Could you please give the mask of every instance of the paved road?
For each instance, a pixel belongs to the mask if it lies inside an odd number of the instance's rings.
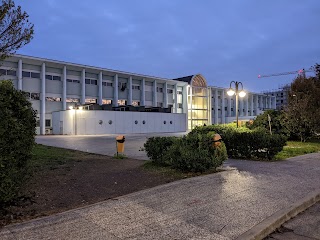
[[[298,215],[284,224],[281,229],[281,232],[277,232],[270,235],[266,240],[313,240],[315,239],[320,240],[320,202],[313,206],[302,213]]]
[[[229,170],[214,174],[182,180],[135,193],[101,203],[33,221],[7,227],[0,230],[0,239],[34,239],[170,239],[214,239],[223,240],[234,239],[276,212],[320,188],[320,152],[279,162],[261,162],[233,160],[228,160],[225,165]]]
[[[116,143],[115,139],[117,135],[113,134],[106,135],[88,135],[66,136],[58,135],[36,136],[36,142],[40,144],[77,150],[87,152],[107,155],[112,156],[116,153]],[[148,159],[144,151],[139,151],[143,146],[145,142],[148,137],[157,136],[181,136],[187,133],[181,132],[183,133],[169,133],[147,134],[125,134],[126,139],[125,144],[125,155],[131,158],[138,159],[146,160]]]

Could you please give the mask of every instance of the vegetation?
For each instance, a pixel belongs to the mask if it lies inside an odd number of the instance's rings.
[[[268,118],[269,115],[270,117],[271,132],[274,134],[279,134],[290,137],[290,133],[286,125],[286,122],[285,117],[283,111],[275,110],[267,110],[262,114],[256,117],[256,119],[252,122],[254,123],[247,123],[247,127],[252,130],[258,128],[265,129],[265,131],[269,133],[270,132],[270,128]]]
[[[215,132],[221,135],[224,142],[226,146],[227,152],[229,157],[234,158],[257,159],[270,160],[274,159],[275,155],[282,150],[283,146],[285,146],[287,138],[283,135],[275,134],[271,135],[263,129],[257,128],[259,129],[251,130],[245,127],[237,128],[232,125],[210,125],[212,126],[197,127],[192,130],[190,134],[197,134],[201,133],[204,134],[210,132]]]
[[[17,196],[22,183],[23,183],[28,172],[28,163],[31,157],[32,148],[34,144],[35,128],[36,124],[35,117],[35,113],[32,108],[30,103],[22,92],[14,89],[14,87],[11,81],[1,81],[0,84],[0,150],[1,153],[0,158],[0,203],[8,202],[12,200]]]
[[[34,25],[29,22],[28,17],[29,17],[27,13],[22,11],[20,6],[16,7],[13,0],[2,0],[0,8],[0,60],[4,60],[6,58],[10,55],[16,52],[16,50],[29,43],[33,36],[34,31],[33,26]]]
[[[186,172],[204,172],[210,169],[215,170],[217,167],[222,165],[223,161],[227,159],[226,149],[223,143],[219,146],[215,146],[213,142],[213,133],[208,133],[204,134],[189,134],[180,138],[174,137],[157,137],[149,138],[145,144],[144,147],[148,157],[157,165],[162,166],[168,166]]]
[[[285,112],[286,125],[290,132],[292,137],[298,138],[299,140],[304,141],[313,137],[320,132],[320,111],[319,113],[320,105],[320,79],[317,77],[311,77],[307,78],[303,76],[300,76],[295,79],[291,85],[291,90],[288,97],[288,105]]]
[[[275,156],[277,160],[282,160],[291,157],[302,155],[310,153],[320,152],[320,141],[318,140],[314,140],[312,141],[307,142],[293,141],[289,141],[287,142],[287,146],[285,146],[281,152],[280,152]]]

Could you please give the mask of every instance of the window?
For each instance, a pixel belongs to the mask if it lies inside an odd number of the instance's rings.
[[[34,100],[40,100],[40,93],[31,93],[31,99]]]
[[[178,103],[178,108],[183,108],[182,103]]]
[[[96,85],[97,85],[97,80],[91,80],[91,84]]]
[[[80,101],[80,99],[78,98],[68,98],[67,97],[66,102],[75,103],[79,103]]]
[[[157,92],[163,93],[161,92],[163,92],[163,88],[159,87],[157,87]]]
[[[174,107],[173,106],[172,104],[168,104],[168,108],[170,109]]]
[[[3,69],[0,69],[0,75],[6,75],[7,74],[7,70]]]
[[[102,82],[102,85],[105,86],[112,87],[113,85],[113,83],[111,82]]]
[[[157,105],[157,107],[163,107],[163,103],[162,102],[158,102]]]
[[[182,95],[182,91],[180,90],[178,90],[177,93],[178,95]]]
[[[93,98],[86,98],[85,101],[85,103],[97,103],[97,99]]]
[[[167,93],[172,94],[173,93],[173,89],[167,89]]]
[[[31,78],[40,78],[40,73],[32,72],[31,73]]]
[[[51,127],[51,119],[46,119],[45,122],[45,127]]]
[[[140,86],[138,85],[133,85],[132,88],[134,90],[140,90]]]
[[[118,105],[122,106],[127,105],[127,101],[125,100],[118,100]]]
[[[97,80],[91,79],[85,79],[85,83],[88,84],[97,85]]]
[[[67,79],[67,82],[76,83],[80,83],[80,80]]]
[[[48,80],[52,80],[52,75],[46,75],[46,79]]]
[[[52,76],[53,78],[53,80],[57,81],[61,81],[61,77],[59,76]]]
[[[102,104],[112,104],[112,100],[102,99]]]
[[[12,76],[16,76],[16,71],[12,70],[7,70],[7,75]]]
[[[227,111],[227,107],[225,107],[225,111]]]
[[[30,72],[22,71],[22,75],[23,77],[27,77],[30,78]]]
[[[46,101],[55,102],[61,102],[61,98],[51,97],[46,97]]]
[[[29,101],[30,97],[30,92],[23,92],[24,95]]]
[[[138,101],[132,101],[132,106],[140,106],[140,102]]]

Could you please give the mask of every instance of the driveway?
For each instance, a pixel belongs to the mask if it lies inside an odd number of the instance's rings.
[[[39,144],[70,149],[93,153],[106,155],[113,156],[116,152],[116,143],[115,139],[117,135],[113,134],[109,134],[107,135],[79,135],[75,136],[63,135],[55,135],[37,136],[35,141]],[[125,134],[125,155],[131,158],[145,160],[149,160],[145,152],[139,150],[142,148],[148,137],[157,136],[181,136],[187,133],[183,132],[181,133],[165,133],[143,134]]]

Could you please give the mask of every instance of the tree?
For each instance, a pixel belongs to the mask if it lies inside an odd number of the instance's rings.
[[[291,85],[291,89],[289,93],[288,100],[288,105],[285,111],[286,120],[288,128],[293,136],[298,137],[301,141],[305,141],[313,136],[317,133],[320,133],[320,111],[319,113],[320,105],[320,80],[317,76],[315,77],[307,77],[300,76],[295,79]]]
[[[0,7],[0,60],[3,60],[12,54],[13,54],[20,48],[30,42],[33,36],[34,31],[33,26],[28,19],[29,15],[25,12],[22,12],[20,6],[16,7],[13,0],[2,0],[2,4]]]
[[[0,207],[2,203],[9,202],[16,197],[22,184],[23,183],[28,172],[28,162],[31,158],[31,153],[34,142],[36,122],[35,119],[35,113],[32,108],[32,104],[28,101],[24,92],[15,89],[11,81],[8,80],[4,81],[0,81],[0,154]]]
[[[268,114],[271,118],[271,125],[272,133],[277,134],[286,135],[284,136],[289,136],[289,132],[286,126],[285,119],[285,117],[283,111],[275,110],[267,110],[262,114],[256,117],[252,124],[247,124],[248,128],[250,129],[259,128],[257,127],[266,129],[267,132],[269,132],[269,129]]]

